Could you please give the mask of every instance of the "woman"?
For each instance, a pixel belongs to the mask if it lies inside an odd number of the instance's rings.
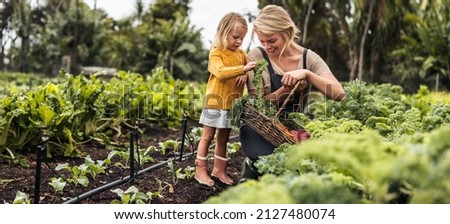
[[[249,60],[258,61],[266,58],[269,62],[268,68],[263,72],[262,77],[263,81],[261,91],[251,87],[248,88],[251,93],[263,94],[265,98],[280,107],[297,82],[307,86],[305,89],[296,91],[292,100],[288,101],[285,111],[289,113],[294,111],[305,112],[307,105],[307,97],[308,93],[312,87],[321,92],[328,98],[338,101],[345,100],[345,94],[342,86],[335,77],[324,60],[314,52],[294,42],[298,36],[298,29],[288,14],[282,7],[274,5],[267,5],[262,10],[254,22],[253,31],[258,38],[262,46],[254,49],[248,53]],[[240,128],[240,141],[247,158],[245,159],[240,182],[244,181],[248,179],[255,179],[259,176],[253,166],[253,162],[257,160],[259,156],[271,154],[275,147],[258,134],[248,126],[245,125]]]

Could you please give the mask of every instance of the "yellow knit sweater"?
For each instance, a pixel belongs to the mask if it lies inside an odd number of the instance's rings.
[[[204,108],[209,109],[231,109],[233,100],[243,95],[243,87],[236,86],[235,81],[236,77],[245,75],[244,66],[247,62],[246,53],[240,49],[235,51],[218,49],[219,48],[212,48],[209,54],[209,61],[208,70],[210,74],[208,81],[204,102]]]

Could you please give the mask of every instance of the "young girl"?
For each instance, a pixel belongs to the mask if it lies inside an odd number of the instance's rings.
[[[232,102],[243,94],[244,87],[247,81],[247,77],[246,73],[255,67],[256,62],[248,62],[246,54],[240,47],[247,32],[247,23],[243,16],[237,13],[231,12],[222,17],[218,26],[216,35],[209,54],[209,61],[208,70],[210,74],[207,86],[204,102],[204,108],[201,115],[199,123],[203,125],[203,134],[198,146],[197,155],[195,162],[196,167],[195,178],[199,183],[209,186],[213,186],[214,182],[208,174],[207,169],[208,149],[216,134],[216,143],[214,151],[214,164],[211,176],[215,177],[225,184],[230,185],[234,183],[232,179],[227,175],[226,170],[228,159],[226,153],[228,141],[231,129],[230,123]]]

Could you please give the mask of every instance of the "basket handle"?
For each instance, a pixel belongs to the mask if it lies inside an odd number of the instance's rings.
[[[294,87],[290,92],[289,94],[284,101],[282,105],[279,109],[275,116],[275,118],[278,118],[281,114],[283,110],[284,110],[287,103],[291,97],[300,85],[301,83],[301,81],[298,81]],[[301,98],[300,99],[301,101]]]

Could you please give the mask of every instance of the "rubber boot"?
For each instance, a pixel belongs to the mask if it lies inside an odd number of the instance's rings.
[[[250,179],[257,180],[260,176],[260,175],[257,170],[257,168],[253,166],[254,162],[249,158],[247,156],[244,160],[242,168],[241,175],[239,182],[240,183],[242,183]]]
[[[205,157],[197,156],[197,158],[195,161],[196,168],[195,170],[195,174],[194,178],[201,184],[211,187],[214,186],[214,181],[208,176],[207,167],[207,157]]]
[[[227,164],[229,160],[228,158],[220,157],[222,156],[215,155],[214,158],[214,165],[213,170],[211,174],[211,176],[213,176],[217,178],[223,183],[227,185],[232,185],[234,182],[227,174],[226,172]]]

